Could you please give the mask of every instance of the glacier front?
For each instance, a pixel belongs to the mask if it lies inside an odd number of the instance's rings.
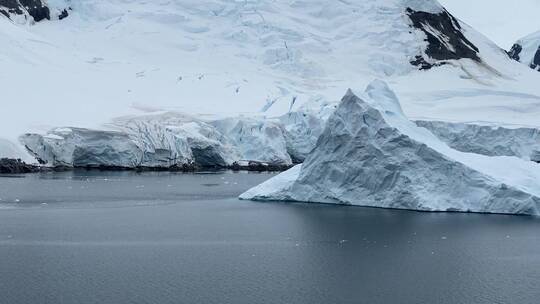
[[[371,83],[363,95],[357,95],[349,90],[328,122],[314,149],[302,165],[297,166],[242,194],[239,198],[263,201],[289,201],[342,204],[427,211],[452,211],[540,215],[540,166],[536,163],[515,157],[503,156],[490,156],[463,152],[452,149],[429,131],[408,120],[403,113],[397,97],[384,82],[378,80]]]

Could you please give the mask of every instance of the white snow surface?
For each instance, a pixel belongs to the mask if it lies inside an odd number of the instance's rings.
[[[464,211],[540,215],[540,165],[515,157],[492,157],[478,154],[461,152],[451,148],[426,129],[417,126],[404,115],[396,96],[383,81],[375,81],[370,84],[361,98],[349,91],[334,114],[330,118],[316,146],[302,166],[298,166],[241,195],[241,199],[294,201],[347,204],[431,211]]]
[[[478,32],[463,23],[465,34],[480,50],[481,64],[466,60],[453,61],[449,65],[421,72],[408,63],[425,48],[424,33],[410,28],[405,9],[409,7],[421,11],[438,12],[443,8],[435,0],[379,0],[331,1],[321,0],[299,1],[167,0],[50,0],[48,5],[58,10],[70,5],[69,18],[21,25],[0,16],[0,82],[3,86],[0,104],[4,116],[0,121],[0,136],[15,143],[19,135],[26,133],[43,133],[60,126],[73,126],[78,128],[101,129],[116,117],[173,111],[187,113],[202,120],[216,120],[241,116],[257,120],[281,116],[309,105],[315,113],[324,105],[337,102],[346,88],[366,86],[374,77],[385,79],[395,89],[407,117],[415,119],[540,127],[540,75],[507,58],[502,50]]]
[[[515,42],[523,48],[519,55],[520,59],[520,62],[528,66],[532,64],[534,60],[536,54],[540,48],[540,31],[537,31],[522,38]]]
[[[504,49],[509,49],[518,37],[522,37],[540,28],[540,20],[537,13],[540,9],[540,1],[536,0],[520,0],[513,5],[506,1],[482,0],[440,0],[441,3],[453,14],[465,22],[486,35]]]

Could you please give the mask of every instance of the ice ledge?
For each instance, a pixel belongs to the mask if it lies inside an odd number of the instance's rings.
[[[460,152],[451,148],[426,129],[417,126],[403,115],[397,98],[384,82],[375,80],[361,97],[349,91],[334,114],[330,118],[323,133],[318,140],[316,148],[310,153],[302,166],[297,166],[242,194],[241,199],[348,204],[365,206],[430,211],[451,211],[540,215],[540,165],[514,157],[496,157]]]

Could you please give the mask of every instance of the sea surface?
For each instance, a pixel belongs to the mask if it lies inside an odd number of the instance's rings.
[[[344,206],[239,201],[236,196],[274,175],[267,173],[206,172],[197,174],[76,171],[0,177],[0,304],[71,303],[232,303],[304,303],[308,304],[325,303],[422,303],[475,304],[492,303],[533,304],[540,302],[540,219],[535,217],[447,213],[426,213]]]

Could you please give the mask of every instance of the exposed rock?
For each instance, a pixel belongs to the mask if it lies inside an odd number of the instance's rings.
[[[535,54],[535,55],[532,62],[530,63],[529,67],[533,69],[538,70],[540,71],[540,47],[539,47]]]
[[[330,118],[315,148],[309,155],[304,163],[279,175],[241,195],[241,199],[294,201],[344,204],[429,211],[455,211],[523,214],[540,214],[540,169],[536,164],[516,158],[500,157],[490,157],[453,150],[424,128],[419,128],[405,117],[394,93],[382,82],[376,81],[369,86],[363,100],[349,91],[334,114]]]
[[[39,167],[32,165],[27,164],[23,162],[19,159],[15,159],[1,158],[0,161],[0,174],[8,174],[31,173],[40,171]]]
[[[58,16],[58,19],[61,20],[62,20],[68,17],[69,15],[68,11],[69,10],[66,9],[62,10]]]
[[[273,163],[268,163],[253,161],[238,161],[232,165],[227,168],[235,171],[246,170],[244,171],[266,172],[281,172],[290,169],[292,165],[277,164]]]
[[[523,48],[519,43],[518,45],[517,43],[513,45],[511,49],[508,53],[509,57],[514,60],[519,61],[520,61],[520,55],[523,50]]]
[[[535,32],[517,41],[508,52],[509,57],[528,66],[532,69],[540,71],[540,32]]]
[[[454,149],[464,152],[469,152],[491,156],[516,156],[526,160],[530,160],[534,152],[540,150],[540,129],[530,128],[514,128],[514,129],[499,127],[484,126],[472,124],[454,123],[430,121],[415,121],[418,126],[426,128],[447,144]]]
[[[457,60],[466,58],[471,59],[477,62],[482,62],[478,54],[479,50],[473,43],[466,38],[462,31],[462,27],[457,19],[444,9],[440,12],[436,13],[432,12],[416,11],[411,8],[407,8],[406,12],[411,21],[411,26],[416,29],[422,31],[426,37],[427,46],[422,55],[419,55],[410,63],[423,69],[429,69],[434,66],[444,64],[449,60]]]
[[[0,0],[0,13],[11,19],[11,15],[21,15],[27,18],[31,16],[36,23],[45,19],[50,20],[50,9],[43,0]]]

